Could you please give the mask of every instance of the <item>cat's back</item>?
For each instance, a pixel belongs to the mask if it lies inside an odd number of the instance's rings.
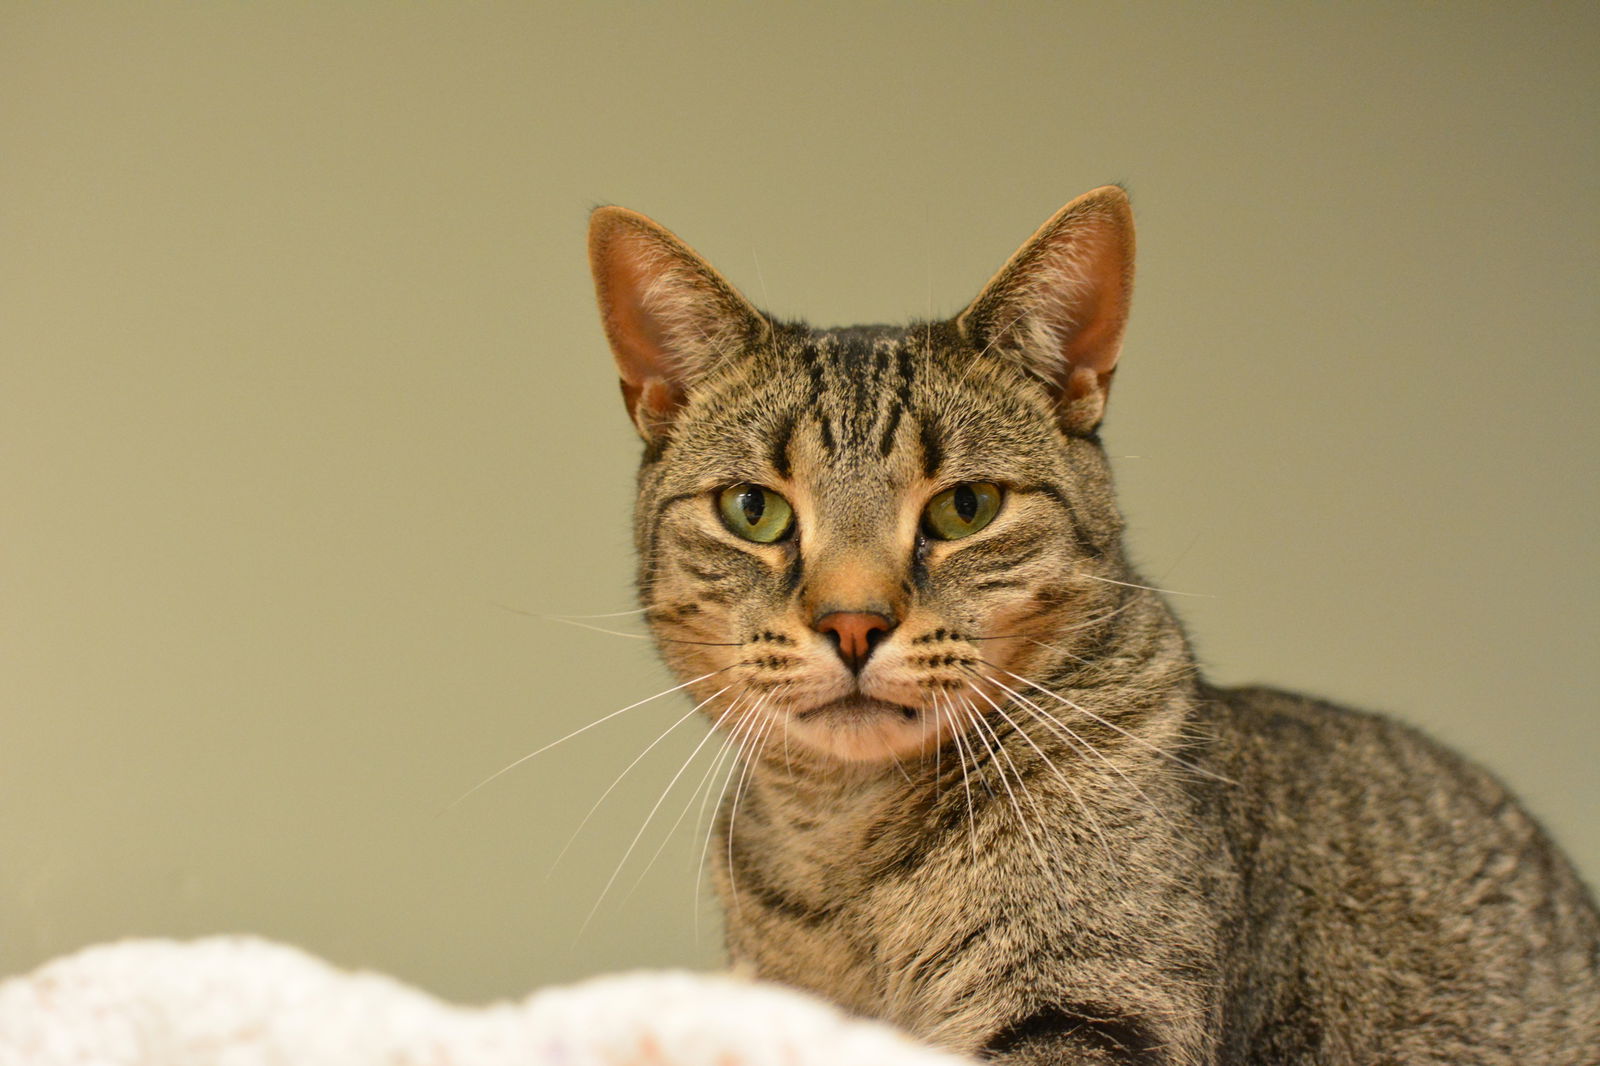
[[[1370,1046],[1454,1062],[1600,1063],[1600,920],[1587,890],[1535,820],[1492,775],[1416,731],[1387,718],[1268,688],[1212,690],[1201,717],[1214,735],[1214,764],[1236,784],[1215,789],[1230,856],[1239,860],[1236,896],[1251,955],[1266,965],[1237,977],[1238,1005],[1252,1051],[1303,1052],[1306,1039],[1349,1045],[1341,1050],[1360,1054],[1362,1038],[1383,1035]],[[1292,1017],[1321,1019],[1319,1025],[1283,1025]]]

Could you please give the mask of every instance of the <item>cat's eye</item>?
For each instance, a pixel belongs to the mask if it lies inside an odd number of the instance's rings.
[[[998,485],[985,482],[969,482],[959,484],[940,492],[930,500],[923,513],[922,527],[928,535],[941,540],[955,540],[971,535],[988,525],[998,513],[1003,493]]]
[[[722,490],[718,498],[718,510],[725,524],[734,533],[748,540],[760,543],[772,543],[781,539],[790,532],[794,523],[793,509],[782,496],[772,490],[754,484],[742,483]]]

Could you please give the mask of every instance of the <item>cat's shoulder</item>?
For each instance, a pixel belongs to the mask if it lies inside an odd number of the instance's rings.
[[[1449,782],[1485,797],[1503,795],[1503,787],[1492,775],[1463,755],[1414,726],[1390,714],[1355,708],[1317,697],[1266,686],[1247,686],[1232,688],[1210,688],[1205,695],[1214,729],[1233,741],[1236,752],[1250,762],[1266,764],[1291,773],[1318,776],[1325,774],[1355,774],[1381,779],[1394,777],[1437,786]]]

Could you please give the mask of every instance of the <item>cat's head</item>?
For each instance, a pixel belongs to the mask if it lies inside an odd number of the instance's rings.
[[[625,404],[646,446],[636,517],[640,594],[661,651],[711,717],[749,742],[778,739],[828,760],[881,761],[926,751],[971,729],[1033,680],[1082,660],[1117,603],[1121,526],[1096,433],[1121,345],[1133,270],[1133,220],[1123,190],[1106,186],[1073,201],[1045,223],[959,316],[945,322],[824,330],[778,321],[760,312],[691,249],[653,221],[619,207],[601,207],[591,219],[590,252],[603,321],[619,368]]]

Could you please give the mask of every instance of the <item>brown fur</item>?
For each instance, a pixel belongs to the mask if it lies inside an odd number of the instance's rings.
[[[1108,463],[1095,435],[1120,349],[1132,277],[1132,219],[1120,189],[1082,196],[1049,220],[954,321],[822,331],[762,316],[687,247],[641,215],[605,207],[593,216],[591,249],[601,307],[632,415],[646,443],[636,523],[640,595],[664,656],[718,725],[734,734],[746,769],[723,809],[713,854],[733,958],[762,976],[811,990],[945,1047],[1014,1063],[1600,1063],[1600,918],[1566,861],[1493,778],[1399,725],[1294,695],[1208,686],[1172,613],[1126,564]],[[923,508],[938,491],[969,481],[1001,485],[1006,496],[992,524],[961,540],[937,540],[919,525]],[[717,515],[718,492],[746,482],[779,492],[795,510],[794,534],[770,545],[741,539]],[[877,615],[891,623],[857,674],[818,622],[833,611]]]

